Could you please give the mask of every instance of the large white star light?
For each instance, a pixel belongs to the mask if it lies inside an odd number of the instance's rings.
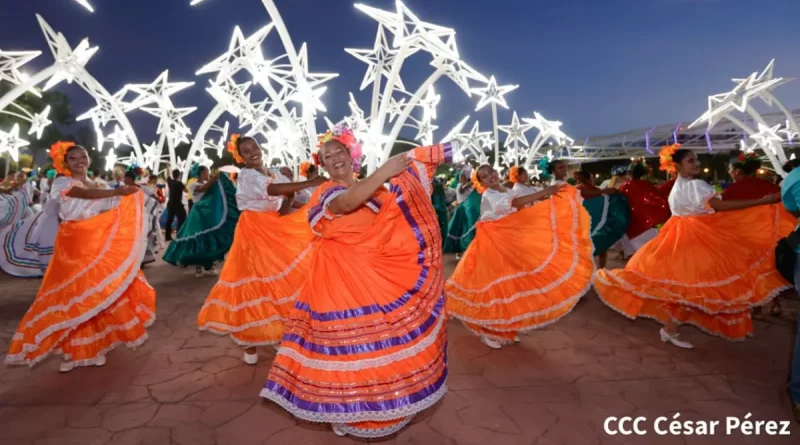
[[[528,141],[525,133],[534,127],[532,123],[521,124],[516,112],[514,110],[511,125],[506,125],[498,126],[498,129],[508,135],[505,142],[506,148],[520,145],[528,147]]]
[[[538,112],[534,112],[534,118],[523,118],[523,121],[530,125],[532,128],[536,128],[539,132],[536,138],[540,146],[549,140],[553,140],[560,145],[569,145],[575,141],[568,137],[560,128],[563,124],[559,121],[550,121],[546,119]]]
[[[196,107],[177,108],[171,107],[159,107],[155,108],[151,107],[141,107],[142,110],[160,119],[157,129],[157,134],[166,136],[170,143],[174,146],[180,143],[190,143],[188,136],[191,134],[191,131],[182,119],[196,110]]]
[[[114,168],[118,161],[118,157],[115,150],[113,148],[109,148],[109,152],[105,157],[105,171],[113,171]]]
[[[752,135],[752,139],[758,142],[759,144],[765,151],[769,149],[772,153],[777,154],[778,150],[782,150],[782,146],[783,140],[777,133],[781,126],[780,124],[773,127],[768,127],[759,122],[758,127],[758,133]]]
[[[503,96],[508,93],[517,89],[520,85],[514,85],[498,86],[495,77],[491,76],[488,83],[485,87],[472,89],[472,93],[477,94],[480,98],[475,111],[477,111],[490,104],[498,105],[506,109],[508,108],[508,104]]]
[[[230,79],[226,79],[221,84],[210,80],[210,85],[206,90],[225,110],[235,117],[239,117],[242,112],[247,110],[250,105],[250,94],[248,90],[253,83],[249,81],[241,84],[237,84]]]
[[[457,135],[456,138],[461,144],[461,148],[469,151],[476,161],[483,163],[487,160],[484,150],[486,146],[486,142],[492,140],[491,132],[481,132],[479,128],[479,121],[475,121],[473,126],[469,133],[462,133]]]
[[[745,79],[731,79],[735,83],[745,85],[743,95],[747,97],[760,97],[767,105],[772,106],[773,102],[773,96],[768,94],[771,90],[792,80],[792,79],[774,78],[774,67],[775,59],[772,59],[764,70],[760,74],[754,73],[749,76]]]
[[[91,13],[95,12],[94,8],[88,0],[73,0]]]
[[[29,145],[28,141],[24,140],[19,137],[19,124],[15,123],[10,132],[7,133],[0,130],[0,154],[7,152],[14,162],[18,162],[19,158],[19,149]]]
[[[360,49],[346,48],[345,51],[368,66],[360,87],[362,91],[375,81],[379,74],[387,78],[391,78],[391,68],[397,54],[397,50],[392,50],[388,43],[383,25],[379,23],[374,45],[372,49]],[[401,89],[405,89],[401,79],[398,77],[395,84]]]
[[[121,145],[130,145],[126,132],[121,129],[119,125],[116,125],[113,134],[108,135],[108,139],[112,141],[113,145],[113,149],[117,148]]]
[[[172,106],[171,96],[181,91],[194,85],[194,82],[169,82],[169,70],[164,70],[151,84],[129,84],[125,86],[125,90],[130,91],[138,95],[134,100],[127,104],[126,111],[130,111],[141,107],[145,105],[156,104],[160,107],[168,107]]]
[[[49,47],[55,59],[55,65],[57,69],[55,73],[44,86],[43,90],[47,90],[63,81],[67,81],[67,83],[72,83],[76,75],[83,71],[85,66],[98,49],[98,47],[91,47],[89,43],[88,39],[83,39],[74,50],[73,50],[62,33],[54,31],[49,25],[41,16],[37,15],[38,21],[47,41]]]
[[[109,96],[99,95],[95,97],[96,102],[96,106],[77,117],[76,121],[90,119],[99,126],[104,127],[115,120],[115,106],[120,110],[126,109],[126,105],[122,99],[127,92],[124,88],[113,95]]]
[[[22,83],[26,80],[26,76],[20,71],[21,67],[40,55],[42,51],[6,51],[0,50],[0,80],[4,80],[9,82],[13,85],[18,85]]]
[[[28,135],[36,134],[36,140],[41,139],[44,129],[52,123],[52,121],[48,119],[49,114],[51,109],[50,105],[48,105],[39,113],[34,114],[31,120],[30,128],[28,132]]]
[[[452,37],[456,34],[453,29],[421,21],[411,10],[398,0],[396,4],[396,12],[386,11],[360,4],[355,4],[356,8],[376,20],[394,35],[393,46],[397,48],[406,47],[407,50],[421,50],[436,54],[445,55],[454,59],[458,59],[458,52],[454,47]]]
[[[240,27],[236,26],[233,32],[228,51],[223,54],[197,71],[195,75],[218,73],[217,80],[221,80],[232,76],[243,69],[251,70],[251,74],[256,72],[258,64],[264,61],[263,55],[261,47],[263,42],[274,27],[272,22],[249,37],[245,37]]]
[[[325,112],[326,109],[320,98],[328,88],[321,85],[337,77],[337,73],[310,73],[309,68],[307,48],[306,44],[303,44],[298,53],[298,63],[300,67],[300,74],[306,80],[303,82],[298,82],[297,88],[295,92],[288,96],[288,100],[298,102],[305,107],[310,107],[311,110]]]
[[[434,67],[442,71],[444,75],[450,79],[466,93],[468,97],[471,97],[473,90],[469,83],[470,79],[471,80],[487,84],[490,80],[461,60],[435,56],[430,64]]]
[[[434,120],[437,118],[437,114],[436,109],[441,100],[441,96],[437,94],[433,86],[434,85],[429,86],[425,96],[420,102],[419,105],[423,111],[423,120],[426,121]]]

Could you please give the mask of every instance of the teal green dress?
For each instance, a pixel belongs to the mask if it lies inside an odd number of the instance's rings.
[[[233,183],[224,173],[213,186],[209,188],[200,201],[195,203],[189,213],[186,221],[178,233],[176,238],[169,245],[163,257],[164,261],[177,266],[202,266],[209,269],[216,262],[222,261],[232,245],[235,228],[240,214],[236,201],[236,189]]]
[[[448,209],[444,186],[442,183],[435,183],[433,190],[432,197],[431,197],[433,206],[436,212],[443,240],[447,236],[448,219]]]
[[[598,197],[584,200],[583,205],[587,210],[591,217],[591,235],[594,247],[594,256],[597,256],[605,252],[625,235],[627,230],[630,218],[630,210],[626,198],[620,194],[614,195],[605,195]]]
[[[444,251],[447,253],[461,253],[465,251],[475,236],[475,225],[478,221],[480,214],[481,195],[476,191],[473,190],[465,201],[458,206],[448,225],[446,238],[444,240]]]

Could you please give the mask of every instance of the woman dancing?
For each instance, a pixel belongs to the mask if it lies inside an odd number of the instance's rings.
[[[570,312],[589,288],[594,268],[589,230],[590,224],[589,215],[580,204],[580,196],[577,190],[564,184],[556,184],[533,194],[512,191],[502,186],[498,172],[488,165],[482,165],[472,174],[476,189],[482,194],[480,222],[476,225],[476,236],[446,285],[448,314],[459,319],[490,348],[496,349],[517,340],[517,333],[539,328],[554,322]]]
[[[528,172],[524,167],[516,166],[512,166],[509,170],[509,181],[513,184],[512,189],[516,196],[522,196],[539,192],[543,189],[530,184],[530,178]]]
[[[741,340],[752,333],[751,308],[765,304],[789,286],[775,268],[774,249],[779,238],[786,235],[782,215],[785,210],[776,204],[780,199],[779,195],[771,195],[755,200],[721,200],[713,187],[698,178],[699,164],[696,156],[691,150],[679,149],[670,156],[661,157],[666,169],[676,169],[678,176],[669,198],[672,215],[656,237],[640,249],[622,270],[598,270],[594,286],[602,300],[611,308],[632,319],[639,317],[653,318],[664,325],[660,332],[661,341],[683,348],[693,348],[690,343],[679,340],[678,325],[691,324],[710,334],[733,340]]]
[[[230,336],[233,341],[245,347],[244,362],[253,366],[258,360],[256,346],[278,343],[299,289],[308,276],[310,266],[313,235],[308,225],[307,211],[294,212],[287,216],[291,202],[289,196],[325,182],[325,178],[319,176],[312,180],[295,183],[289,182],[283,175],[272,172],[263,167],[263,152],[254,138],[233,134],[227,148],[237,162],[246,164],[238,176],[236,198],[241,213],[235,231],[233,244],[222,269],[219,282],[214,286],[198,316],[199,329]]]
[[[758,199],[781,192],[781,187],[766,180],[756,177],[757,172],[761,168],[762,164],[755,152],[745,153],[738,151],[731,152],[728,171],[733,181],[733,183],[725,189],[721,195],[721,199],[726,200],[739,200]]]
[[[444,242],[444,252],[449,253],[455,253],[457,259],[466,250],[474,238],[475,234],[475,226],[480,216],[480,208],[481,198],[480,194],[476,192],[470,178],[472,170],[468,163],[463,170],[459,173],[459,183],[456,189],[456,193],[458,205],[448,224],[447,232],[447,236]]]
[[[628,169],[632,179],[618,189],[627,199],[630,210],[630,222],[625,237],[622,242],[624,257],[629,258],[645,244],[659,234],[656,227],[666,222],[670,216],[669,204],[667,198],[661,194],[655,186],[650,182],[642,179],[648,171],[643,159],[633,160]]]
[[[394,433],[410,422],[414,415],[436,403],[446,392],[446,326],[441,237],[435,212],[431,203],[431,181],[437,165],[449,159],[452,152],[450,144],[418,148],[391,159],[362,181],[355,181],[352,172],[360,170],[361,148],[352,131],[345,127],[336,127],[321,138],[318,160],[332,180],[315,190],[308,216],[312,230],[317,236],[309,277],[300,291],[262,395],[301,419],[332,424],[335,434],[372,438],[383,437]]]
[[[179,231],[175,240],[170,243],[163,257],[164,261],[177,266],[195,266],[195,278],[217,275],[214,264],[223,260],[232,245],[234,232],[239,215],[239,210],[236,203],[236,188],[228,177],[219,173],[210,178],[208,168],[194,164],[190,174],[198,179],[189,186],[194,203],[185,222]]]
[[[106,354],[120,344],[133,348],[147,340],[146,328],[155,320],[155,292],[140,271],[140,265],[145,252],[145,238],[148,226],[144,214],[143,194],[133,187],[122,186],[114,190],[99,190],[87,176],[90,159],[85,149],[72,143],[58,142],[51,148],[50,155],[57,170],[61,175],[52,185],[51,199],[60,201],[60,215],[62,222],[56,238],[56,249],[35,300],[23,318],[12,340],[6,360],[7,364],[33,366],[54,352],[62,356],[61,372],[68,372],[76,366],[103,366],[106,361]]]

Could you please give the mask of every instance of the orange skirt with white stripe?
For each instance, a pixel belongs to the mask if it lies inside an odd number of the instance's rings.
[[[199,329],[230,336],[235,343],[245,346],[253,346],[279,343],[284,330],[284,324],[293,306],[300,288],[309,274],[313,236],[307,221],[307,210],[302,209],[287,216],[281,216],[274,212],[245,211],[241,213],[236,228],[232,247],[227,256],[218,282],[212,290],[198,316]]]
[[[64,361],[72,361],[76,366],[91,366],[102,360],[107,353],[120,344],[135,348],[147,339],[146,327],[155,320],[155,291],[150,287],[139,268],[145,252],[145,239],[148,226],[143,217],[144,206],[142,192],[121,198],[118,207],[83,221],[64,222],[59,228],[55,244],[54,253],[36,298],[22,320],[12,340],[6,360],[7,364],[32,366],[53,353],[62,354]]]
[[[665,323],[672,321],[678,324],[691,324],[710,334],[733,340],[741,340],[753,333],[750,308],[765,304],[790,286],[775,268],[774,250],[778,240],[793,231],[797,220],[778,204],[735,211],[685,217],[672,216],[660,231],[657,237],[646,244],[633,256],[624,269],[598,271],[594,285],[598,294],[607,305],[629,318],[646,317]]]
[[[459,319],[472,331],[503,343],[509,343],[520,332],[540,328],[556,321],[571,311],[589,288],[594,270],[592,242],[590,236],[590,216],[580,202],[579,192],[574,187],[567,187],[552,198],[511,214],[498,220],[477,223],[475,237],[446,285],[448,314]]]

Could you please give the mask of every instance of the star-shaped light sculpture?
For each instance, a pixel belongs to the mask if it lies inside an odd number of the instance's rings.
[[[411,10],[398,0],[396,4],[396,12],[386,11],[360,4],[355,4],[356,8],[376,20],[394,35],[393,44],[395,48],[405,47],[409,49],[419,50],[446,55],[454,59],[458,59],[458,53],[454,48],[450,39],[455,33],[453,29],[421,21]]]
[[[473,126],[469,133],[463,133],[456,136],[460,143],[462,148],[468,150],[475,158],[479,162],[485,162],[487,158],[484,152],[485,144],[487,140],[491,140],[491,132],[481,132],[479,128],[479,121],[475,121]]]
[[[250,36],[245,37],[240,27],[235,27],[233,33],[229,46],[228,51],[223,54],[197,71],[195,75],[218,73],[217,79],[219,80],[231,77],[243,69],[248,69],[255,72],[257,64],[264,61],[262,50],[262,44],[268,35],[275,26],[271,23]]]
[[[471,80],[487,84],[490,80],[461,60],[446,58],[448,57],[434,57],[430,64],[437,69],[441,69],[443,73],[457,85],[460,89],[466,93],[468,97],[471,97],[473,90],[469,83],[470,79]]]
[[[304,43],[298,53],[298,62],[300,69],[300,74],[306,80],[297,84],[296,91],[288,96],[288,100],[298,102],[305,107],[310,107],[312,110],[325,112],[326,108],[320,99],[327,89],[323,84],[337,77],[337,73],[310,73],[309,69],[307,47]]]
[[[419,106],[422,107],[423,113],[423,120],[428,121],[437,119],[437,114],[436,109],[441,100],[441,96],[437,94],[433,86],[434,85],[429,86],[425,97],[420,101]]]
[[[157,129],[157,134],[165,136],[173,147],[181,143],[190,143],[188,137],[191,133],[191,131],[182,119],[196,110],[196,107],[177,108],[171,107],[159,107],[155,108],[151,107],[142,107],[141,109],[149,114],[159,118],[159,123]]]
[[[758,127],[758,132],[751,137],[765,150],[769,150],[776,155],[779,149],[780,150],[782,146],[783,140],[777,133],[781,126],[780,124],[773,127],[768,127],[759,122]]]
[[[105,171],[112,171],[116,165],[118,161],[118,157],[115,150],[113,148],[109,148],[109,152],[105,157]]]
[[[783,129],[777,132],[784,135],[785,140],[792,144],[796,139],[800,137],[800,133],[796,132],[793,128],[791,122],[787,119],[786,123]]]
[[[481,97],[475,110],[477,111],[490,104],[498,105],[506,109],[508,108],[508,104],[503,96],[508,93],[517,89],[520,85],[512,85],[498,86],[495,77],[491,76],[488,83],[485,87],[477,88],[473,88],[471,92]]]
[[[528,141],[525,133],[534,127],[532,123],[521,124],[516,111],[513,111],[512,121],[510,125],[499,126],[498,129],[508,135],[505,141],[505,145],[507,148],[517,146],[517,145],[528,146]]]
[[[791,81],[792,79],[774,78],[774,67],[775,59],[772,59],[764,70],[760,74],[754,73],[749,76],[745,79],[732,79],[733,82],[739,84],[744,82],[745,86],[743,95],[748,97],[760,97],[768,106],[772,106],[774,97],[769,92],[775,88]]]
[[[115,120],[115,116],[114,109],[115,105],[121,110],[125,109],[126,105],[122,99],[127,92],[124,88],[113,95],[109,96],[100,95],[95,98],[96,102],[96,106],[77,117],[77,121],[91,119],[100,126],[104,127]]]
[[[98,49],[98,47],[91,47],[89,43],[88,39],[83,39],[74,50],[69,44],[63,34],[59,32],[55,32],[41,16],[37,15],[38,21],[47,41],[49,47],[55,59],[55,63],[56,71],[44,86],[43,90],[48,90],[63,81],[68,83],[72,83],[76,75],[83,71],[85,66]]]
[[[113,149],[117,148],[121,145],[130,145],[127,133],[118,125],[116,125],[112,134],[108,135],[108,139],[113,142]]]
[[[367,70],[360,86],[360,90],[364,90],[377,79],[379,74],[387,78],[391,78],[391,68],[397,54],[396,50],[391,49],[387,39],[383,25],[379,23],[374,45],[372,49],[358,49],[346,48],[345,51],[368,66]],[[404,90],[402,79],[398,78],[395,83],[399,88]],[[377,72],[380,67],[380,73]]]
[[[39,113],[35,113],[32,118],[28,135],[36,134],[36,140],[41,139],[44,129],[52,123],[48,118],[51,108],[49,104]]]
[[[225,110],[235,117],[239,117],[240,113],[250,104],[250,94],[248,91],[253,82],[245,82],[241,84],[237,84],[230,79],[225,79],[221,84],[210,80],[210,85],[206,90]]]
[[[543,144],[549,140],[553,140],[560,145],[569,145],[574,141],[565,134],[560,128],[563,124],[559,121],[550,121],[546,119],[539,113],[535,111],[534,118],[523,118],[524,122],[539,131],[539,133],[536,138],[537,140],[541,139],[540,144]]]
[[[126,111],[130,111],[144,106],[156,103],[159,107],[167,107],[172,106],[171,96],[181,91],[194,85],[194,82],[169,82],[169,70],[164,70],[151,84],[129,84],[125,86],[125,90],[130,91],[138,95],[134,100],[127,104]]]
[[[4,80],[9,82],[14,85],[19,85],[25,81],[25,77],[20,70],[20,68],[40,55],[42,51],[4,51],[0,50],[0,80]]]
[[[28,141],[24,140],[19,137],[19,124],[15,123],[10,132],[7,133],[0,130],[0,154],[5,152],[8,153],[11,158],[14,162],[18,162],[19,158],[19,149],[29,145]]]
[[[539,165],[533,164],[529,169],[529,176],[536,178],[538,180],[541,176],[543,172],[541,170],[538,166]]]
[[[94,8],[88,0],[73,0],[91,13],[95,12]]]

